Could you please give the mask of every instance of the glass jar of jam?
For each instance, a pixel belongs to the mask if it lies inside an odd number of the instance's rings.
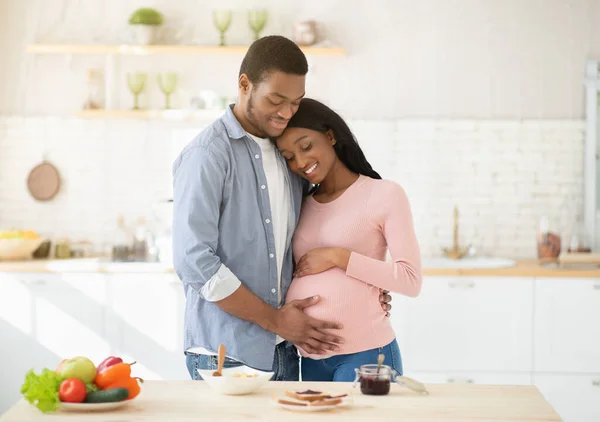
[[[376,364],[361,365],[360,368],[355,369],[356,375],[354,383],[360,382],[361,393],[367,395],[387,395],[390,390],[390,385],[394,378],[395,373],[390,366],[383,365],[379,366]]]

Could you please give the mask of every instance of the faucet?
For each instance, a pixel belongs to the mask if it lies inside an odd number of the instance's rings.
[[[444,248],[443,251],[446,256],[451,259],[459,259],[467,255],[468,251],[470,247],[460,248],[458,242],[459,220],[459,213],[458,208],[455,204],[453,211],[453,245],[451,249],[447,248]]]

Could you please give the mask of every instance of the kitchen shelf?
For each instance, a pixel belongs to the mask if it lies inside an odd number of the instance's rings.
[[[89,54],[116,55],[208,55],[231,54],[244,54],[250,46],[223,46],[201,45],[131,45],[127,44],[117,45],[73,44],[31,44],[27,46],[28,53],[55,54],[69,54],[84,55]],[[341,56],[346,55],[346,51],[340,47],[300,47],[305,54],[309,55],[332,56]]]
[[[224,110],[217,109],[213,110],[179,110],[175,109],[171,110],[134,110],[130,109],[116,110],[107,110],[101,109],[99,110],[83,110],[75,112],[76,117],[87,119],[129,119],[152,120],[178,120],[182,121],[205,120],[213,120],[219,117],[223,114]]]
[[[177,56],[191,56],[244,55],[250,46],[245,45],[231,46],[203,45],[146,45],[124,44],[47,44],[35,43],[27,45],[26,52],[34,54],[46,54],[63,55],[70,64],[74,55],[100,55],[104,57],[104,80],[105,104],[106,110],[84,110],[76,112],[75,116],[88,119],[135,119],[152,120],[156,119],[177,120],[189,120],[212,119],[219,117],[223,111],[203,110],[120,110],[114,90],[117,78],[119,56],[154,56],[158,57],[166,55]],[[310,46],[300,48],[308,56],[346,56],[346,51],[341,47]]]

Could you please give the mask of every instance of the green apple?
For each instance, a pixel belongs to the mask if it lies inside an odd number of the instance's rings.
[[[96,376],[96,365],[88,358],[79,356],[68,360],[61,365],[59,374],[66,379],[75,378],[81,380],[84,384],[92,383]]]

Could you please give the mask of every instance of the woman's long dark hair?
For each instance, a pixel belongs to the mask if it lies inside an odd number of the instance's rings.
[[[297,111],[288,123],[287,127],[303,128],[321,132],[332,131],[336,142],[333,147],[340,161],[351,171],[360,174],[376,179],[381,179],[381,176],[373,169],[368,161],[350,129],[343,119],[334,111],[325,105],[316,100],[308,98],[303,98]]]

